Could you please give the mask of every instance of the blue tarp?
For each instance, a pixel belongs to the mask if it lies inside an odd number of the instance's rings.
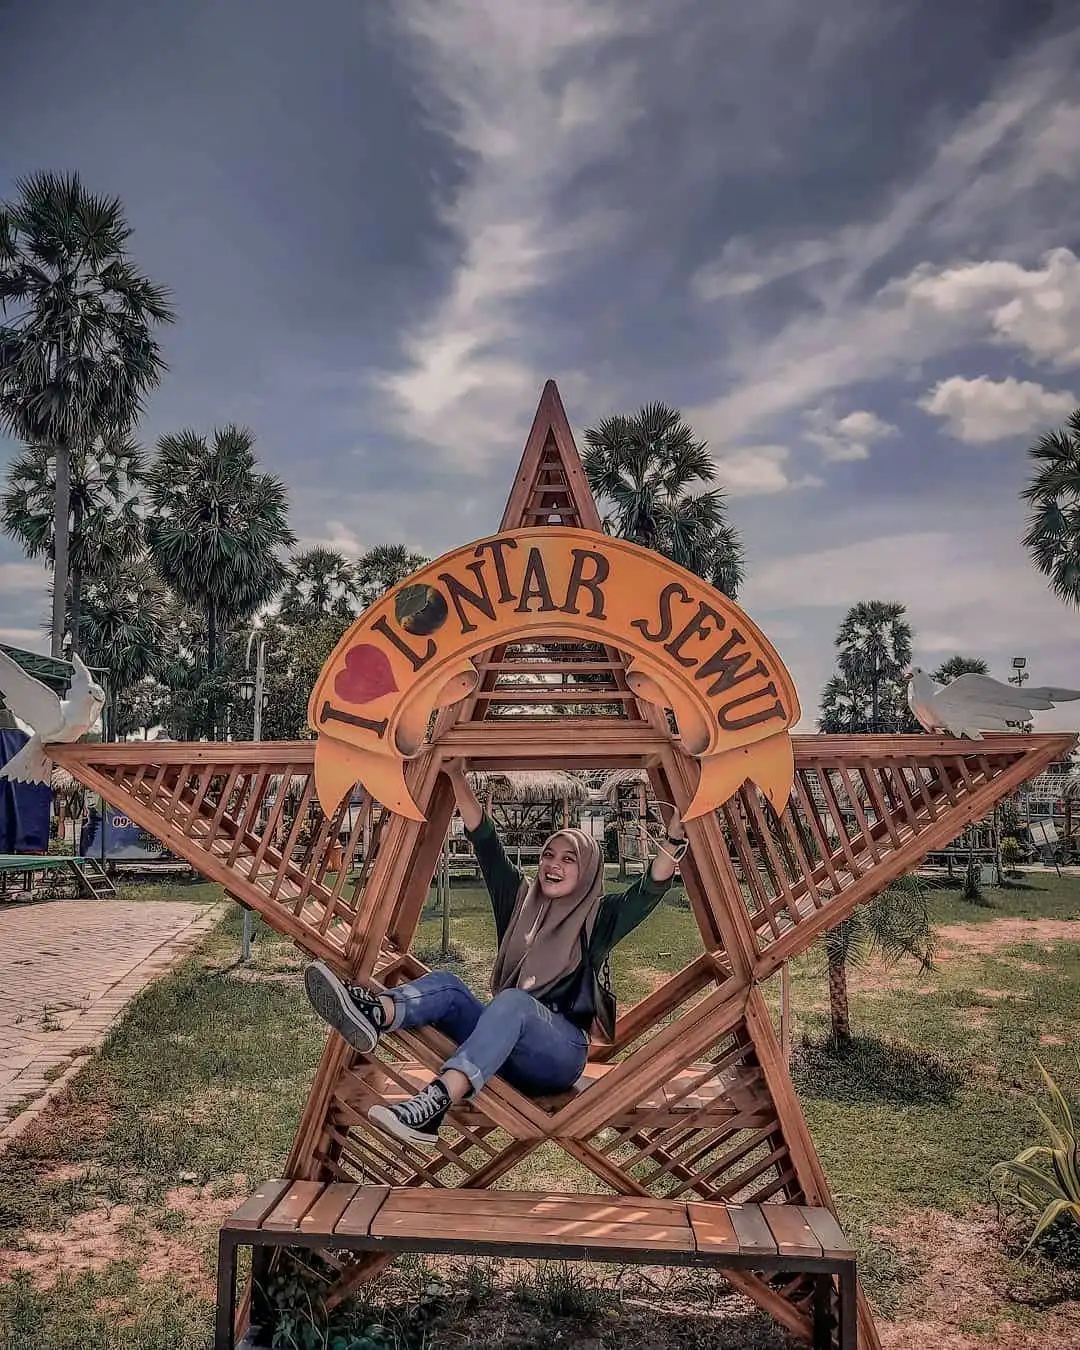
[[[105,846],[103,855],[100,815],[96,805],[90,807],[85,817],[80,836],[79,850],[80,856],[110,860],[153,861],[170,855],[156,838],[133,821],[119,809],[105,804]]]
[[[52,789],[46,784],[13,783],[3,778],[0,782],[0,853],[46,853],[48,849]],[[0,729],[0,766],[8,762],[26,743],[28,738],[24,732],[14,729]]]

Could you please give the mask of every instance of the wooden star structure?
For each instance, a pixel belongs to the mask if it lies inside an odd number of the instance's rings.
[[[793,735],[794,783],[780,810],[749,780],[719,808],[690,820],[681,877],[702,940],[699,955],[641,1000],[620,1012],[613,1044],[594,1044],[583,1084],[557,1097],[533,1100],[498,1078],[451,1113],[432,1155],[395,1142],[367,1122],[370,1105],[410,1095],[436,1073],[452,1046],[433,1029],[394,1032],[370,1058],[329,1036],[283,1175],[297,1179],[476,1189],[478,1208],[497,1181],[510,1186],[536,1150],[555,1144],[565,1153],[576,1191],[695,1200],[835,1207],[779,1044],[762,985],[786,963],[1072,748],[1075,734],[990,735],[978,742],[926,735]],[[498,642],[475,662],[480,677],[471,694],[436,713],[424,744],[405,761],[404,781],[424,820],[391,813],[364,791],[348,793],[329,814],[319,809],[314,770],[315,742],[82,744],[51,749],[58,763],[313,957],[322,958],[348,980],[388,988],[426,973],[412,945],[454,808],[451,787],[439,767],[449,758],[465,758],[473,769],[645,769],[658,799],[686,810],[702,772],[661,709],[634,692],[624,651],[601,642],[570,644],[558,634],[551,642]],[[565,528],[603,533],[556,385],[543,391],[499,531]],[[730,1281],[791,1331],[808,1338],[812,1284],[807,1278],[731,1271]],[[382,1255],[340,1262],[327,1302],[338,1302],[389,1259]],[[868,1307],[860,1294],[859,1339],[865,1350],[879,1345]]]

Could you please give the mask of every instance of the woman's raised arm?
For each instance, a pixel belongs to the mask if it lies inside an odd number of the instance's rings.
[[[666,829],[666,839],[659,847],[650,868],[652,880],[659,883],[668,882],[673,876],[677,863],[685,852],[686,834],[677,807],[673,812]]]
[[[483,810],[467,779],[463,760],[453,759],[445,762],[442,766],[442,770],[450,780],[454,793],[456,804],[466,829],[474,832],[482,822]]]

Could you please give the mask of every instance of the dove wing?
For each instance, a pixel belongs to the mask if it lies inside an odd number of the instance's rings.
[[[88,696],[92,677],[88,669],[76,653],[72,659],[74,672],[69,687],[67,696],[70,701],[75,702],[84,699]]]
[[[5,652],[0,651],[0,692],[17,718],[31,725],[36,732],[48,732],[58,727],[63,717],[59,697],[45,685],[29,674]]]
[[[1026,693],[1018,688],[984,675],[968,673],[959,677],[934,696],[933,705],[950,723],[983,729],[1007,729],[1007,723],[1027,720],[1034,708],[1045,708],[1053,705],[1040,697],[1042,690],[1030,690]]]
[[[1045,704],[1040,703],[1031,705],[1038,707],[1044,706],[1049,707],[1058,702],[1072,701],[1080,698],[1080,691],[1055,687],[1044,686],[1033,688],[1028,691],[1028,698],[1035,697],[1046,700]]]

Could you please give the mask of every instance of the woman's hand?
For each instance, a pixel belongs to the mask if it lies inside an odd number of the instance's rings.
[[[681,849],[676,853],[673,843],[661,842],[651,865],[651,877],[656,882],[666,882],[674,875],[678,857],[681,856]],[[675,808],[667,824],[666,831],[667,839],[682,845],[686,838],[685,830],[678,809]]]

